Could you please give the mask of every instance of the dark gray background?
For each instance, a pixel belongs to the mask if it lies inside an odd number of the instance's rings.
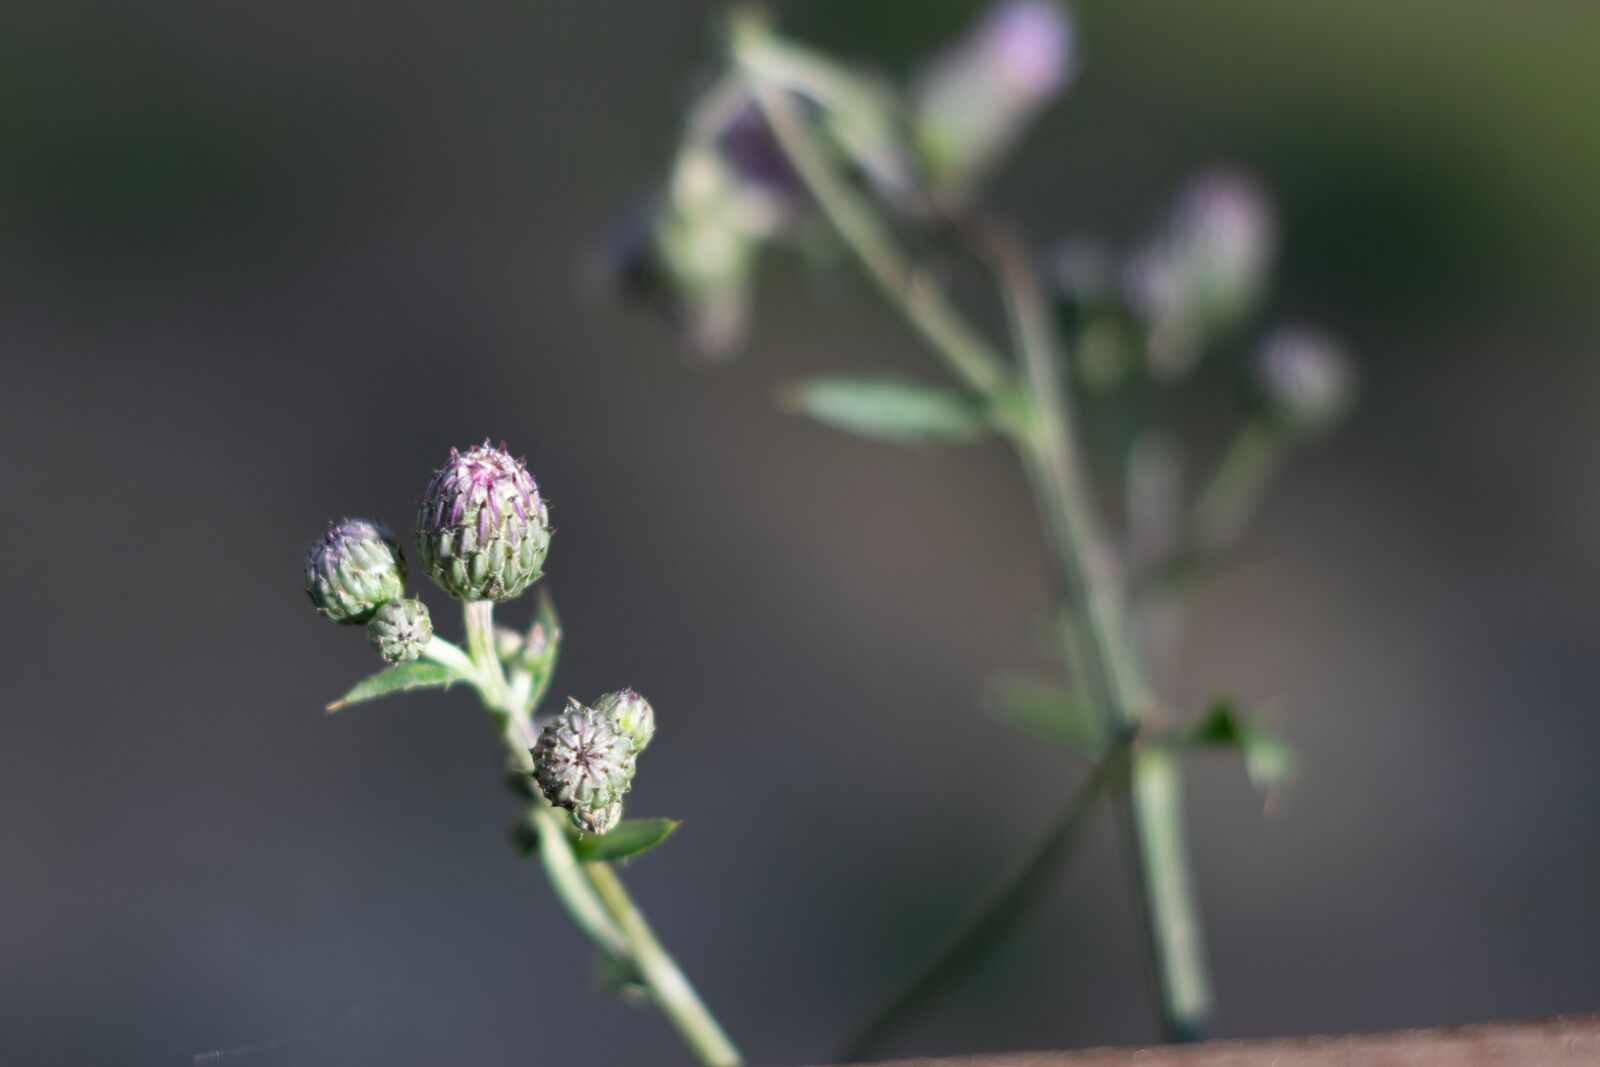
[[[688,820],[678,839],[628,872],[662,934],[756,1061],[813,1061],[1047,819],[1079,769],[979,716],[976,695],[996,667],[1028,665],[1048,572],[1024,489],[1001,448],[906,454],[833,436],[770,410],[772,387],[810,369],[922,367],[912,339],[865,296],[818,309],[789,267],[768,273],[751,357],[718,373],[689,371],[654,323],[585,300],[580,267],[592,237],[666,160],[687,82],[711,53],[712,11],[690,3],[156,3],[13,3],[0,12],[0,578],[6,604],[0,744],[0,1059],[16,1064],[185,1064],[205,1050],[306,1037],[236,1063],[682,1062],[662,1021],[595,993],[583,942],[558,913],[536,868],[512,856],[493,734],[464,694],[417,696],[327,719],[317,709],[374,663],[360,636],[312,618],[299,587],[300,554],[329,518],[366,513],[400,526],[447,447],[491,435],[527,454],[559,525],[548,567],[570,634],[559,693],[635,684],[655,700],[663,723],[629,808]],[[1583,3],[1094,3],[1082,4],[1085,77],[1033,136],[996,198],[1043,236],[1136,234],[1186,172],[1219,157],[1257,167],[1280,193],[1289,240],[1275,308],[1336,325],[1364,358],[1368,394],[1355,424],[1295,467],[1232,568],[1204,592],[1172,699],[1187,708],[1221,691],[1264,705],[1303,753],[1304,776],[1271,818],[1226,758],[1195,765],[1192,822],[1225,1035],[1296,1034],[1593,1010],[1597,1003],[1600,620],[1594,279],[1600,263],[1600,68],[1592,62],[1600,12]],[[942,1052],[1138,1041],[1152,1034],[1115,842],[1103,822],[1047,906],[902,1047]],[[918,0],[796,4],[794,30],[898,71],[965,23],[972,4]]]

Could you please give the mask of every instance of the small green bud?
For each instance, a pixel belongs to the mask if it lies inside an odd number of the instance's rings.
[[[419,658],[433,633],[429,611],[424,603],[417,599],[396,599],[382,605],[368,624],[369,638],[373,647],[387,663],[396,664]]]
[[[1311,327],[1291,326],[1277,329],[1263,341],[1255,362],[1252,385],[1264,414],[1276,429],[1292,438],[1305,439],[1325,433],[1345,415],[1354,399],[1357,383],[1356,367],[1339,344],[1329,336]]]
[[[634,744],[604,714],[571,701],[565,710],[545,727],[532,751],[536,780],[549,803],[571,811],[582,829],[609,824],[607,809],[619,803],[630,787],[635,770]]]
[[[580,831],[587,834],[602,835],[615,828],[622,818],[623,802],[619,800],[603,808],[597,809],[577,810],[573,811],[573,818]]]
[[[347,519],[331,527],[324,537],[313,544],[305,562],[305,588],[318,613],[340,624],[363,624],[370,620],[380,606],[403,595],[406,571],[403,553],[393,534],[382,525],[363,519]]]
[[[445,466],[436,472],[425,494],[417,519],[416,541],[420,557],[428,575],[452,596],[459,599],[505,601],[520,595],[539,578],[551,535],[547,507],[523,462],[486,443],[463,452],[453,449]]]
[[[655,719],[652,706],[638,693],[630,688],[603,696],[594,705],[595,710],[606,716],[632,743],[636,754],[642,752],[649,744],[655,731]]]

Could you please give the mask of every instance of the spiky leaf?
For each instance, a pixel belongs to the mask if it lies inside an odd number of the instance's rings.
[[[461,678],[453,669],[430,661],[417,660],[390,667],[359,682],[339,699],[327,705],[325,710],[331,714],[351,705],[414,689],[447,687]]]

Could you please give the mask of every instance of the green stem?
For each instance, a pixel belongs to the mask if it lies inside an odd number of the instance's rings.
[[[1076,446],[1070,401],[1059,369],[1064,363],[1026,250],[1002,232],[993,243],[994,258],[1022,354],[1026,386],[1035,406],[1034,432],[1016,438],[1052,539],[1067,602],[1084,605],[1086,684],[1106,712],[1113,728],[1124,735],[1138,731],[1153,716],[1153,694],[1126,600],[1125,586],[1102,531]],[[1185,842],[1180,768],[1172,752],[1158,746],[1137,751],[1130,776],[1116,790],[1117,807],[1131,845],[1131,865],[1147,958],[1156,987],[1161,1029],[1168,1041],[1200,1040],[1208,1029],[1212,996]]]
[[[632,964],[657,1004],[702,1063],[710,1067],[737,1067],[743,1061],[685,976],[655,936],[607,863],[581,864],[572,848],[562,814],[541,799],[536,801],[533,811],[543,867],[563,906],[578,925],[604,952]],[[467,644],[482,700],[500,721],[507,749],[517,768],[531,773],[534,738],[530,722],[516,707],[494,644],[493,602],[469,601],[463,607]]]
[[[957,928],[925,959],[907,983],[882,1002],[848,1041],[844,1061],[857,1062],[870,1058],[911,1018],[915,1011],[1007,933],[1014,922],[1031,907],[1047,886],[1050,874],[1073,849],[1096,806],[1113,784],[1124,780],[1133,749],[1132,740],[1125,740],[1098,762],[1089,778],[1081,785],[1058,814],[1034,849],[987,892]]]
[[[1249,522],[1287,455],[1280,436],[1263,420],[1256,418],[1245,424],[1228,447],[1216,471],[1195,505],[1193,534],[1196,551],[1204,556],[1212,556],[1232,546]]]
[[[868,203],[856,194],[834,165],[829,153],[812,135],[796,103],[770,68],[783,65],[783,54],[773,44],[760,15],[752,11],[736,12],[732,27],[734,60],[780,145],[827,216],[889,301],[900,307],[911,324],[965,384],[986,399],[992,396],[1008,377],[1004,362],[990,344],[943,298],[929,278],[899,252],[887,227]]]
[[[1110,555],[1076,450],[1066,391],[1058,373],[1060,357],[1026,258],[1007,252],[999,264],[1023,359],[1028,406],[1023,417],[996,420],[1018,449],[1041,507],[1061,574],[1065,599],[1083,617],[1081,657],[1085,682],[1120,736],[1135,734],[1151,708],[1149,685],[1126,607],[1123,582]],[[1010,376],[992,347],[947,300],[926,284],[869,201],[853,189],[781,84],[767,75],[763,61],[771,40],[759,13],[738,14],[732,27],[733,61],[745,77],[778,142],[807,185],[821,211],[891,303],[967,386],[992,405],[1001,398]],[[1148,958],[1154,975],[1163,1033],[1173,1041],[1203,1035],[1209,1015],[1210,992],[1183,844],[1181,797],[1176,768],[1169,759],[1136,755],[1130,783],[1117,790],[1126,829],[1132,840],[1132,867]]]
[[[678,965],[660,942],[610,866],[601,862],[585,866],[588,879],[629,943],[632,961],[658,1007],[674,1025],[683,1039],[704,1063],[716,1067],[737,1067],[741,1062],[740,1054],[704,1004]]]

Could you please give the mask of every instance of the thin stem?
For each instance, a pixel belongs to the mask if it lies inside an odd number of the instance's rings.
[[[1260,418],[1247,422],[1231,442],[1218,467],[1196,504],[1194,515],[1194,549],[1201,555],[1212,556],[1232,546],[1258,508],[1267,490],[1283,463],[1286,451],[1279,435]]]
[[[919,966],[911,978],[875,1009],[846,1045],[845,1062],[859,1062],[882,1050],[888,1041],[913,1018],[919,1008],[994,945],[1043,893],[1053,872],[1072,851],[1096,806],[1113,784],[1124,779],[1133,750],[1133,741],[1127,738],[1101,760],[1060,811],[1034,849],[1004,877],[997,881],[964,919]]]
[[[1149,686],[1125,602],[1123,582],[1114,565],[1079,458],[1053,330],[1025,255],[1003,241],[996,259],[1024,364],[1025,418],[996,420],[1017,447],[1041,507],[1060,571],[1065,599],[1083,617],[1081,657],[1085,683],[1120,736],[1133,735],[1151,709]],[[990,402],[1011,377],[995,351],[950,302],[924,283],[868,200],[855,192],[781,84],[766,74],[762,60],[771,43],[760,15],[748,11],[736,17],[732,32],[734,64],[742,71],[779,144],[811,192],[823,214],[888,299],[963,383]],[[1126,829],[1132,840],[1133,874],[1164,1034],[1171,1040],[1193,1039],[1205,1032],[1210,1004],[1209,986],[1184,851],[1178,770],[1169,757],[1150,757],[1136,755],[1130,783],[1117,790]]]
[[[1125,732],[1139,729],[1155,710],[1146,669],[1127,607],[1123,581],[1112,560],[1078,456],[1066,388],[1058,369],[1063,363],[1027,251],[1002,232],[993,243],[994,257],[1023,357],[1026,387],[1038,413],[1033,433],[1016,440],[1046,519],[1068,602],[1084,604],[1088,687],[1106,711],[1113,728]],[[1209,978],[1184,836],[1180,766],[1171,752],[1157,746],[1137,752],[1130,777],[1116,789],[1117,807],[1131,845],[1131,864],[1147,957],[1156,987],[1161,1028],[1168,1041],[1199,1040],[1208,1028],[1211,1005]]]
[[[785,154],[803,179],[821,209],[855,253],[865,270],[960,380],[983,397],[991,397],[1008,377],[1002,357],[940,294],[900,251],[892,234],[867,199],[858,193],[833,165],[828,151],[813,135],[791,94],[769,68],[781,60],[758,13],[743,10],[735,15],[733,27],[733,60],[748,81],[750,90]]]
[[[589,880],[628,941],[632,960],[656,1005],[673,1024],[683,1039],[704,1063],[713,1067],[737,1067],[741,1062],[740,1054],[712,1015],[675,961],[662,945],[610,866],[606,864],[589,864],[584,868]]]
[[[571,846],[563,815],[540,798],[532,810],[542,865],[564,908],[585,933],[610,956],[632,964],[657,1004],[702,1063],[710,1067],[738,1067],[742,1059],[685,976],[654,935],[611,868],[605,863],[581,864]],[[467,601],[463,612],[471,664],[483,702],[499,719],[509,756],[520,771],[533,771],[532,750],[535,739],[530,721],[512,702],[514,698],[494,644],[493,602]]]
[[[451,642],[434,634],[424,648],[423,657],[451,669],[466,679],[476,679],[478,672],[476,665],[467,653]]]

